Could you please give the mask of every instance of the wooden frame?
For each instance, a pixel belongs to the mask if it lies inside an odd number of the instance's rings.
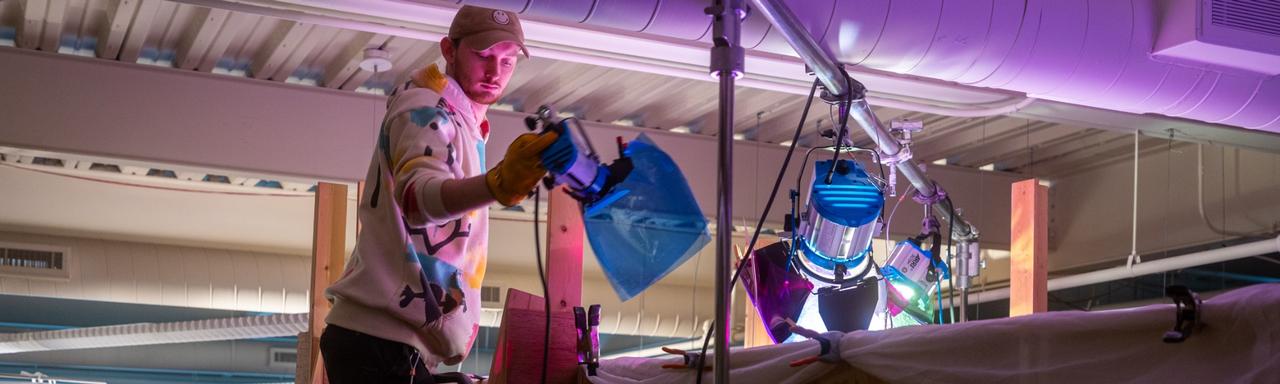
[[[1010,305],[1009,312],[1010,317],[1047,312],[1048,200],[1048,187],[1041,185],[1036,178],[1012,183],[1011,213]]]

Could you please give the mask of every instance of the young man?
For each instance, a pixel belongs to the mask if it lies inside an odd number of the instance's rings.
[[[565,157],[566,142],[553,133],[521,135],[510,145],[503,160],[485,172],[484,146],[490,130],[486,114],[489,105],[499,100],[522,52],[527,57],[519,20],[514,13],[464,5],[453,20],[448,36],[439,43],[447,65],[443,74],[435,65],[416,71],[411,80],[391,95],[357,212],[364,226],[342,278],[325,292],[333,304],[320,345],[330,383],[431,382],[426,367],[459,363],[466,357],[478,332],[480,309],[479,290],[486,269],[488,206],[495,201],[509,207],[522,201],[546,173],[543,160]]]

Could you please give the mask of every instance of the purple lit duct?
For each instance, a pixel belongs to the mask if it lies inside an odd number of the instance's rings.
[[[1230,67],[1232,62],[1250,61],[1259,54],[1280,57],[1278,52],[1238,52],[1239,56],[1221,54],[1220,50],[1191,51],[1192,61],[1152,57],[1160,39],[1169,34],[1171,14],[1193,12],[1201,1],[1109,0],[943,1],[939,0],[788,0],[789,5],[814,36],[847,64],[981,87],[1021,92],[1033,97],[1133,113],[1152,113],[1280,133],[1280,80],[1274,75]],[[703,15],[704,0],[573,0],[485,0],[462,2],[523,11],[526,15],[564,24],[578,24],[651,34],[678,40],[707,40],[711,21]],[[786,42],[760,17],[750,17],[744,24],[742,44],[752,50],[794,56]],[[1280,29],[1280,20],[1263,16],[1255,22],[1266,47],[1280,52],[1280,32],[1265,36]],[[1229,6],[1270,7],[1237,0],[1219,0]]]

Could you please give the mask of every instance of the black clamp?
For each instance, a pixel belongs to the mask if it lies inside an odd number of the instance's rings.
[[[1166,286],[1165,295],[1173,300],[1176,308],[1176,316],[1174,328],[1163,335],[1163,342],[1168,343],[1180,343],[1190,337],[1194,329],[1200,327],[1200,315],[1199,310],[1202,302],[1197,293],[1184,286],[1178,285]]]
[[[600,304],[593,304],[587,309],[580,307],[574,307],[575,325],[577,332],[577,357],[579,365],[585,365],[589,376],[595,376],[599,367],[600,349],[598,330],[601,308]]]

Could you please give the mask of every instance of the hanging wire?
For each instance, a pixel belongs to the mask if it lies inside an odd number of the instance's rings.
[[[1163,228],[1163,256],[1167,258],[1171,245],[1169,241],[1169,226],[1168,213],[1170,210],[1170,202],[1172,199],[1172,176],[1173,146],[1174,132],[1171,128],[1169,131],[1169,137],[1167,144],[1166,165],[1167,165],[1165,197],[1165,208],[1162,214]]]

